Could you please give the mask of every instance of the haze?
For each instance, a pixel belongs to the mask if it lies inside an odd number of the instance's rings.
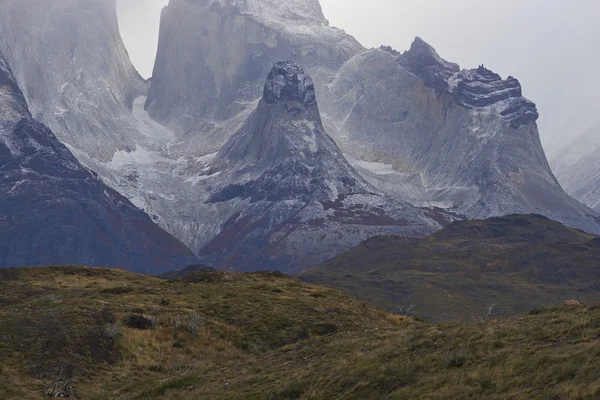
[[[600,0],[515,0],[493,1],[469,0],[368,0],[321,0],[324,13],[331,23],[353,35],[366,47],[376,47],[387,44],[401,51],[408,49],[415,36],[419,36],[435,47],[442,57],[459,64],[464,68],[472,68],[482,64],[505,77],[511,75],[521,80],[525,95],[537,104],[541,115],[539,125],[545,150],[550,154],[593,123],[600,121],[600,82],[595,76],[600,66],[596,40],[600,37]],[[133,62],[144,77],[151,76],[157,45],[160,11],[169,0],[118,0],[119,15],[121,32]]]

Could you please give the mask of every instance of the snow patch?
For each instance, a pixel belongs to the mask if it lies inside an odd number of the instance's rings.
[[[144,108],[146,101],[146,96],[138,96],[133,103],[132,114],[136,122],[137,127],[142,134],[153,143],[160,144],[171,144],[175,139],[175,134],[167,128],[153,120],[151,118]]]

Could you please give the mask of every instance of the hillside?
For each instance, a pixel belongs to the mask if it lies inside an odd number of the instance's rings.
[[[560,303],[567,298],[575,298],[584,301],[600,301],[600,241],[595,237],[540,216],[514,216],[454,223],[427,238],[419,239],[376,237],[325,263],[302,273],[301,278],[307,281],[331,286],[390,311],[395,311],[406,302],[417,305],[416,315],[431,320],[444,320],[471,319],[489,305],[496,304],[495,312],[508,316],[525,312],[536,307]]]
[[[458,323],[433,325],[383,313],[339,293],[273,273],[238,274],[201,271],[172,282],[115,270],[68,267],[0,270],[0,398],[41,399],[42,386],[36,378],[54,379],[60,366],[65,366],[64,376],[74,375],[78,394],[83,399],[316,399],[333,398],[348,399],[465,398],[510,399],[551,398],[561,399],[596,398],[600,393],[600,352],[596,343],[600,334],[600,308],[591,306],[535,310],[524,316],[481,324]]]

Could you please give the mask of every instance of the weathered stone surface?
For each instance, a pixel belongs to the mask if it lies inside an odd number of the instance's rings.
[[[332,139],[325,133],[314,97],[314,84],[299,66],[289,62],[275,64],[268,76],[264,91],[265,96],[240,130],[230,138],[213,160],[207,174],[211,177],[204,181],[208,192],[204,210],[220,210],[214,217],[221,226],[218,235],[199,250],[201,261],[215,267],[241,270],[264,269],[276,269],[288,272],[296,272],[325,260],[373,235],[390,234],[422,236],[436,229],[439,225],[408,204],[380,195],[348,164]],[[201,212],[208,217],[210,212]]]
[[[417,38],[410,50],[400,55],[388,49],[376,49],[364,51],[346,62],[329,88],[328,101],[320,103],[326,115],[325,125],[355,168],[374,186],[391,195],[418,205],[451,209],[470,218],[483,218],[517,213],[521,214],[538,213],[572,226],[594,233],[600,232],[597,213],[569,197],[560,186],[550,169],[540,141],[536,123],[538,116],[535,105],[523,97],[520,82],[510,77],[505,80],[482,66],[473,70],[460,70],[458,66],[442,59],[433,48]]]
[[[152,222],[148,216],[134,207],[128,200],[103,184],[95,174],[83,167],[46,126],[33,119],[8,65],[0,55],[0,94],[0,233],[0,268],[22,266],[81,264],[91,266],[105,266],[151,273],[164,271],[187,265],[198,260],[187,248]]]

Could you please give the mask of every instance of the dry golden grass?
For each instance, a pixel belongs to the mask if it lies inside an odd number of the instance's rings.
[[[71,367],[83,399],[269,399],[484,399],[592,399],[600,397],[600,308],[591,307],[545,309],[490,324],[458,323],[433,325],[382,312],[330,289],[305,284],[290,278],[267,273],[245,274],[214,273],[208,281],[195,282],[193,277],[171,282],[116,271],[75,268],[23,269],[18,280],[0,282],[0,399],[39,399],[41,391],[38,376],[52,378],[60,364]],[[156,320],[156,328],[144,330],[128,328],[123,320],[133,312]],[[190,312],[203,318],[196,336],[184,327],[174,330],[172,318],[186,319]],[[111,342],[101,331],[107,322],[120,325],[121,335]]]

